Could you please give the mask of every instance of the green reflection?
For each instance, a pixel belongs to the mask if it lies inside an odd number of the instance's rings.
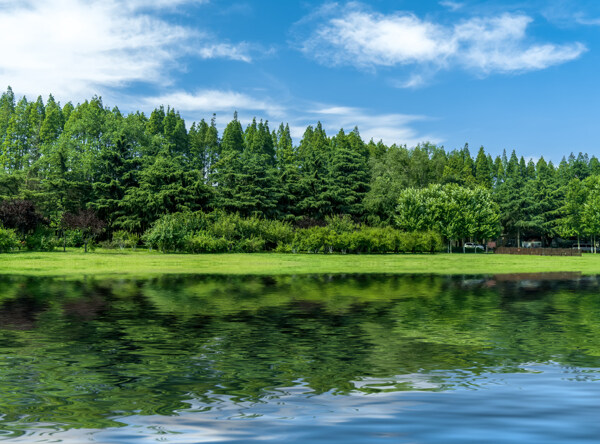
[[[476,280],[422,276],[198,277],[161,277],[151,280],[97,280],[75,281],[14,277],[0,278],[0,430],[15,435],[38,423],[61,428],[101,428],[119,426],[118,418],[132,414],[171,415],[190,407],[190,402],[209,410],[225,400],[260,402],[276,397],[287,388],[303,384],[314,394],[329,392],[344,395],[357,391],[367,393],[408,390],[450,390],[457,387],[478,388],[478,374],[522,371],[522,364],[530,362],[556,362],[564,366],[598,367],[600,363],[600,298],[597,278],[504,280],[491,278]]]

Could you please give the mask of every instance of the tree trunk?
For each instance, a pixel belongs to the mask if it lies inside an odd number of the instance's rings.
[[[517,248],[520,248],[521,244],[520,241],[520,229],[518,229],[517,232]]]
[[[87,238],[84,238],[84,252],[87,253],[87,246],[88,242]]]

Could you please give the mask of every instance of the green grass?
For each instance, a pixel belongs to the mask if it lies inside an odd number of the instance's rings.
[[[55,276],[73,277],[94,276],[147,276],[163,274],[244,274],[255,275],[369,273],[455,274],[488,274],[556,272],[580,272],[584,274],[600,274],[600,255],[585,254],[581,257],[554,257],[470,254],[402,255],[334,255],[312,254],[240,254],[184,255],[141,251],[133,252],[117,252],[113,250],[100,250],[93,253],[84,253],[76,251],[40,253],[28,252],[0,254],[0,274],[8,275]]]

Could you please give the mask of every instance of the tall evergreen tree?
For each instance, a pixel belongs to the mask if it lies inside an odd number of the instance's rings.
[[[483,146],[481,146],[478,153],[476,160],[475,167],[476,174],[475,175],[477,184],[485,188],[491,188],[492,184],[492,174],[490,170],[490,165]]]
[[[359,218],[363,213],[363,199],[368,190],[369,177],[366,157],[363,148],[364,144],[351,144],[351,139],[342,130],[331,140],[332,148],[331,159],[327,183],[327,192],[331,206],[330,210],[332,214],[348,214]],[[356,137],[357,132],[352,137]]]
[[[314,129],[310,125],[306,130],[302,139],[298,150],[301,170],[300,187],[301,193],[299,198],[298,207],[303,216],[314,219],[323,220],[327,215],[331,214],[331,203],[327,194],[327,182],[329,175],[330,151],[329,140],[319,121]]]
[[[280,218],[287,220],[292,220],[301,215],[297,207],[300,193],[300,180],[301,180],[299,163],[297,153],[294,148],[289,126],[282,123],[275,134],[274,139],[276,142],[276,166],[278,174],[278,185],[281,192],[278,207]]]

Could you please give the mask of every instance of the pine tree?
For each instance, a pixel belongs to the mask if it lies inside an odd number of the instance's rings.
[[[282,123],[274,135],[274,139],[276,142],[276,164],[278,175],[278,182],[281,193],[280,199],[278,205],[279,217],[285,220],[294,220],[300,213],[297,207],[300,193],[300,171],[298,159],[296,151],[293,146],[292,138],[290,132],[289,126]]]
[[[342,129],[332,140],[332,153],[327,183],[327,193],[329,197],[331,214],[346,214],[359,217],[363,214],[363,208],[362,201],[369,188],[369,178],[366,157],[361,145],[357,144],[351,145],[351,138],[346,135]]]
[[[475,167],[476,174],[475,176],[477,184],[487,189],[491,188],[492,184],[492,175],[490,170],[489,161],[485,153],[483,145],[481,146],[478,153],[476,160]]]
[[[28,141],[29,129],[28,108],[29,104],[25,96],[17,104],[10,118],[3,143],[2,149],[3,153],[3,167],[6,172],[14,172],[22,170],[29,163],[28,152],[29,148]]]
[[[327,182],[329,175],[330,149],[329,140],[319,121],[314,129],[310,125],[306,130],[302,139],[298,150],[301,170],[300,187],[301,192],[299,197],[298,208],[302,215],[309,218],[319,220],[324,220],[325,216],[331,214],[331,204],[327,191]]]

